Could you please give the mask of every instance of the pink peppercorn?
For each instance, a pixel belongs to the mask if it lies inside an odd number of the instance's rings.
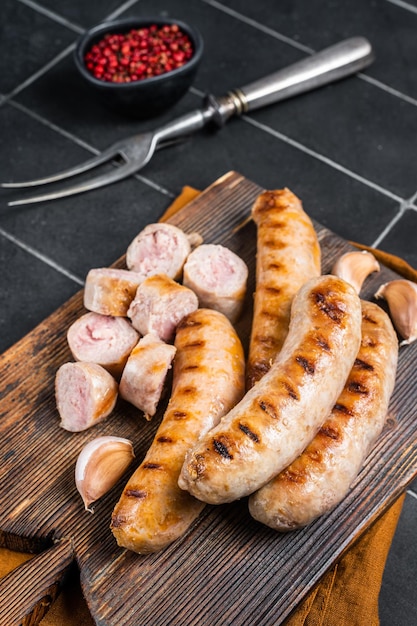
[[[156,76],[177,69],[186,63],[193,56],[193,45],[188,35],[181,31],[177,24],[159,26],[155,25],[132,30],[123,34],[111,33],[107,34],[87,52],[84,58],[87,70],[97,79],[109,82],[126,83]]]

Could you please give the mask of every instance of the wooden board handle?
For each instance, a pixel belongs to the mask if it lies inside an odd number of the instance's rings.
[[[58,595],[63,577],[74,559],[73,547],[70,540],[63,540],[18,567],[0,580],[0,614],[2,618],[2,623],[11,626],[35,626],[43,618]]]

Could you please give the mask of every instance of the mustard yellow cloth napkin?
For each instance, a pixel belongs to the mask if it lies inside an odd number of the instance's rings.
[[[365,626],[379,626],[378,601],[382,577],[387,557],[400,515],[405,494],[403,494],[391,507],[345,554],[332,569],[325,574],[321,580],[285,622],[285,626]],[[57,599],[41,622],[41,626],[95,626],[82,594],[78,574],[74,571],[70,574]],[[360,249],[370,250],[383,263],[409,279],[417,282],[417,272],[401,259],[372,248],[351,242]],[[0,578],[34,556],[0,548]],[[159,220],[163,222],[200,194],[199,190],[186,186]]]

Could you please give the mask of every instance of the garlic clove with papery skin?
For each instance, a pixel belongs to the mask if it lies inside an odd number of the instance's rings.
[[[76,486],[83,500],[86,510],[94,512],[89,506],[110,490],[122,476],[135,457],[132,442],[127,439],[111,436],[102,436],[94,439],[84,446],[77,459],[75,469],[75,480]]]
[[[374,255],[368,251],[364,250],[362,251],[356,251],[348,252],[340,256],[333,266],[331,274],[343,279],[354,287],[358,295],[366,278],[372,273],[380,270],[380,266]]]
[[[404,279],[397,279],[381,285],[375,294],[375,298],[383,298],[387,301],[391,317],[394,325],[399,334],[403,339],[399,345],[406,345],[411,343],[417,339],[417,284],[411,281]]]

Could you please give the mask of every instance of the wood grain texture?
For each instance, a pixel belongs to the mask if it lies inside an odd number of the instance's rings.
[[[218,507],[207,507],[182,539],[174,543],[162,553],[141,556],[119,549],[109,529],[111,512],[127,479],[128,474],[96,505],[94,514],[85,511],[74,483],[74,466],[77,455],[85,443],[100,435],[115,435],[132,439],[138,466],[153,438],[159,419],[147,422],[138,410],[119,400],[110,418],[87,432],[73,434],[60,429],[54,398],[54,376],[59,366],[71,358],[66,342],[66,329],[84,311],[80,292],[2,356],[0,362],[3,395],[0,410],[1,462],[0,471],[0,543],[8,547],[39,552],[70,538],[80,571],[83,591],[95,622],[103,626],[149,624],[156,626],[169,624],[242,626],[252,622],[260,626],[280,623],[351,543],[395,500],[417,474],[417,389],[413,382],[417,352],[417,343],[400,349],[397,383],[390,407],[390,419],[348,496],[335,510],[304,529],[287,534],[279,534],[255,522],[248,513],[246,500]],[[262,190],[254,183],[233,172],[224,176],[169,221],[188,233],[199,232],[207,243],[214,242],[228,246],[248,263],[250,273],[245,312],[236,326],[246,350],[248,345],[251,321],[251,305],[255,274],[256,230],[252,221],[245,222],[255,198]],[[336,256],[352,249],[349,243],[315,223],[322,249],[324,274],[329,272]],[[398,276],[385,267],[367,279],[361,297],[371,299],[379,285]],[[19,583],[23,588],[31,580],[22,578]],[[123,268],[124,258],[114,264]],[[17,603],[23,593],[16,590]],[[61,561],[64,570],[67,556]]]

